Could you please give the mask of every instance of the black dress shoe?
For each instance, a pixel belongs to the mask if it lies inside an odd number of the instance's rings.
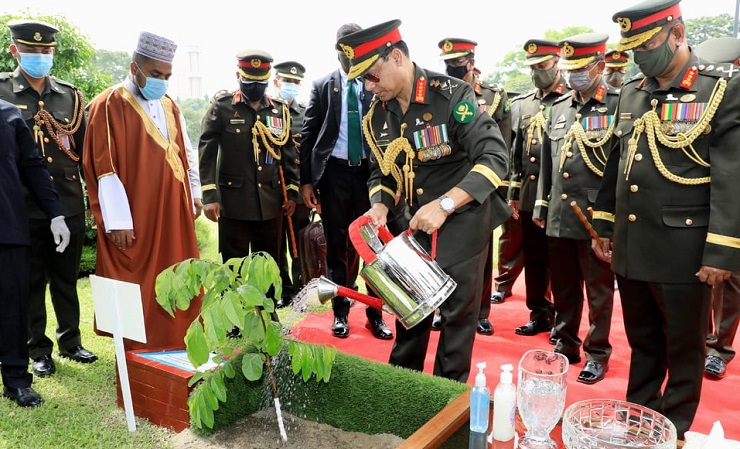
[[[497,291],[492,294],[491,299],[491,303],[494,304],[499,304],[505,302],[505,299],[512,296],[513,295],[511,291],[504,292],[502,291]]]
[[[487,318],[483,318],[478,320],[477,329],[476,328],[477,333],[484,335],[493,335],[494,331],[493,327],[489,320]]]
[[[65,350],[60,350],[59,354],[62,357],[68,358],[80,363],[92,363],[98,360],[98,357],[83,347],[79,345]]]
[[[276,302],[276,308],[279,309],[287,307],[292,303],[292,297],[289,295],[285,295],[281,297],[281,299]]]
[[[442,325],[442,320],[441,315],[437,310],[434,315],[432,323],[432,330],[434,331],[438,331],[441,329]]]
[[[242,337],[239,327],[233,325],[232,329],[226,332],[226,337],[232,339],[238,339]]]
[[[583,369],[578,376],[577,381],[586,384],[593,384],[598,382],[604,378],[606,373],[608,370],[608,364],[594,361],[592,360],[588,360],[585,365]]]
[[[31,387],[19,388],[12,388],[4,387],[3,394],[6,397],[16,402],[20,407],[35,407],[42,404],[43,400],[39,394]]]
[[[32,365],[32,370],[35,375],[40,377],[44,377],[49,376],[55,373],[56,369],[55,364],[51,356],[52,355],[43,355],[34,359]]]
[[[710,355],[706,357],[704,370],[706,375],[712,378],[718,379],[722,379],[725,375],[726,371],[726,364],[723,359],[714,355]]]
[[[332,332],[335,337],[342,338],[347,338],[349,335],[349,327],[348,322],[346,317],[335,317],[332,327]]]
[[[557,353],[562,354],[566,357],[571,365],[573,364],[577,364],[581,362],[581,358],[579,354],[573,355],[568,355],[557,349],[554,349],[553,352]]]
[[[382,319],[376,319],[372,320],[368,320],[365,325],[366,328],[371,330],[374,337],[378,339],[387,340],[393,338],[393,334],[386,324]]]
[[[515,333],[520,335],[531,336],[541,333],[550,331],[551,327],[552,327],[551,323],[546,320],[531,320],[525,324],[515,329]]]
[[[552,327],[550,332],[549,339],[549,343],[552,345],[556,345],[558,340],[556,334],[555,328],[553,327]]]

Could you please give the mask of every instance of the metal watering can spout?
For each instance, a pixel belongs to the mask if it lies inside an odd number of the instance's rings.
[[[393,313],[392,311],[387,309],[381,299],[372,297],[357,291],[337,284],[323,276],[320,276],[317,287],[318,297],[319,301],[324,304],[336,296],[342,296],[353,299],[376,309],[385,311],[389,313]]]

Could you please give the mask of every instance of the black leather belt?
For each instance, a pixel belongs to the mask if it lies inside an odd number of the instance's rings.
[[[334,165],[356,168],[366,164],[367,160],[362,158],[359,163],[355,164],[351,164],[349,160],[335,157],[330,155],[328,162]]]

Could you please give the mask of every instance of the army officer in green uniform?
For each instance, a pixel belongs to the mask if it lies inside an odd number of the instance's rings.
[[[245,257],[251,252],[265,251],[279,263],[281,257],[279,253],[283,214],[293,214],[298,194],[298,170],[296,160],[297,155],[291,132],[291,117],[289,109],[284,100],[268,97],[265,93],[271,74],[272,57],[262,50],[244,50],[237,54],[237,81],[240,89],[233,91],[221,91],[215,95],[202,121],[202,131],[199,144],[201,181],[205,216],[219,225],[219,250],[224,261],[234,257]]]
[[[411,216],[410,227],[418,231],[414,235],[427,249],[431,248],[431,234],[438,231],[437,262],[457,283],[457,287],[440,307],[445,320],[441,332],[434,365],[434,374],[463,382],[468,378],[483,285],[483,267],[490,245],[492,228],[511,216],[511,211],[502,199],[492,194],[506,176],[508,165],[508,148],[491,116],[477,111],[473,90],[469,84],[448,76],[428,71],[417,66],[409,59],[408,49],[399,32],[400,20],[392,20],[340,38],[338,44],[351,61],[350,78],[363,76],[365,87],[377,96],[363,120],[363,130],[373,152],[369,185],[372,208],[367,212],[376,226],[385,226],[390,211],[398,201],[405,201]],[[430,337],[432,315],[409,330],[396,321],[396,336],[389,363],[421,371]]]
[[[632,50],[634,61],[645,76],[627,81],[621,89],[615,124],[616,145],[610,155],[594,211],[594,228],[602,238],[593,245],[595,252],[610,263],[617,276],[627,337],[632,350],[626,399],[661,412],[675,424],[680,439],[690,428],[699,404],[705,356],[705,341],[710,305],[710,286],[720,283],[740,268],[740,210],[737,206],[740,185],[737,181],[740,165],[737,143],[740,138],[740,85],[734,79],[728,84],[723,71],[698,59],[689,46],[678,0],[648,0],[613,14],[613,19],[620,27],[622,37],[616,48],[621,51]],[[613,241],[613,253],[609,251],[609,240]]]

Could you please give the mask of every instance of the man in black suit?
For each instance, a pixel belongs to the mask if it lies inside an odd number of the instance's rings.
[[[6,101],[0,100],[0,193],[0,213],[3,218],[0,222],[0,362],[4,395],[23,407],[36,407],[44,401],[31,386],[33,377],[28,371],[29,359],[27,341],[28,311],[31,262],[31,241],[27,214],[22,186],[26,186],[37,202],[51,218],[50,225],[57,251],[62,253],[69,243],[70,232],[66,225],[57,193],[20,110]]]
[[[313,83],[308,106],[305,112],[302,133],[300,161],[301,195],[308,209],[320,207],[326,240],[328,275],[333,282],[354,289],[359,267],[359,256],[349,240],[348,232],[349,224],[370,208],[367,181],[370,175],[367,156],[371,153],[362,138],[362,156],[359,162],[350,160],[348,140],[347,96],[352,86],[359,96],[359,118],[368,110],[372,96],[358,80],[348,81],[349,61],[341,50],[336,48],[341,67]],[[351,302],[346,297],[337,297],[332,300],[334,315],[332,330],[334,337],[347,338],[350,331],[347,319]],[[394,336],[383,320],[381,311],[369,307],[365,310],[368,320],[366,325],[377,339],[390,339]],[[357,24],[349,23],[341,26],[337,32],[337,40],[362,28]]]

